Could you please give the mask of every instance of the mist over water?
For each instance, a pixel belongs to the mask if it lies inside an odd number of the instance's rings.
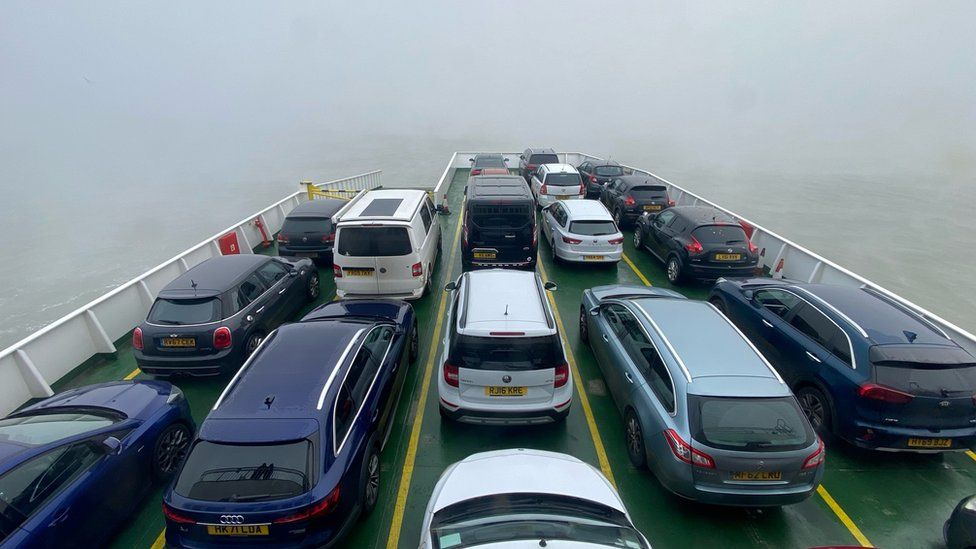
[[[969,2],[670,3],[516,2],[436,2],[369,6],[314,2],[246,4],[238,2],[72,3],[8,1],[0,4],[0,301],[0,349],[292,191],[299,179],[325,180],[381,168],[387,185],[434,183],[455,149],[518,150],[531,145],[586,152],[647,169],[736,211],[971,330],[976,330],[974,237],[976,233],[976,58],[971,30],[976,4]]]

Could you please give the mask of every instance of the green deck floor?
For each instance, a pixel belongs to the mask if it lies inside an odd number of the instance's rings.
[[[976,458],[971,454],[927,456],[863,452],[829,440],[825,489],[837,504],[832,507],[819,493],[803,503],[779,509],[759,511],[705,506],[679,500],[665,491],[649,473],[632,468],[625,452],[622,423],[588,347],[580,343],[576,329],[581,293],[586,287],[613,282],[641,284],[641,275],[654,285],[669,286],[660,265],[645,252],[635,252],[628,234],[624,250],[634,267],[623,262],[612,268],[556,265],[550,260],[548,244],[539,244],[545,273],[560,286],[553,295],[565,330],[563,338],[573,353],[613,478],[638,527],[645,533],[655,548],[767,547],[800,548],[821,545],[858,545],[851,528],[842,521],[841,514],[875,546],[890,548],[942,548],[942,525],[959,499],[976,491]],[[381,497],[375,513],[356,527],[345,546],[359,548],[386,547],[395,518],[397,495],[415,422],[421,422],[412,472],[403,509],[398,547],[417,547],[422,515],[435,481],[447,465],[474,452],[515,447],[529,447],[570,453],[599,467],[597,449],[577,394],[566,424],[523,428],[472,427],[442,422],[437,409],[436,378],[431,377],[426,398],[420,402],[421,383],[430,353],[440,352],[431,346],[437,311],[445,293],[438,291],[414,303],[421,321],[421,359],[409,373],[390,438],[382,457]],[[452,215],[439,217],[444,236],[444,249],[436,271],[438,289],[460,273],[460,258],[451,252],[457,247],[457,223],[467,171],[457,171],[448,197]],[[136,369],[127,337],[112,358],[94,358],[56,385],[56,390],[125,377]],[[128,548],[151,547],[164,528],[160,511],[161,489],[157,489],[133,514],[129,526],[118,534],[113,546]],[[228,379],[178,380],[188,398],[198,423],[202,420]],[[333,299],[336,290],[329,269],[321,270],[321,302]],[[676,288],[689,297],[702,298],[708,290],[705,286]]]

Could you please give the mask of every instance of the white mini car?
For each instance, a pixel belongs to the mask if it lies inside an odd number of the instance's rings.
[[[543,214],[543,230],[550,247],[554,260],[594,263],[615,263],[620,261],[623,250],[623,236],[610,213],[602,203],[592,200],[573,200],[555,202],[545,208]]]

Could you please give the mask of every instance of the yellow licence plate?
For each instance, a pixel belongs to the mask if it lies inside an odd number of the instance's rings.
[[[162,347],[196,347],[195,338],[162,338]]]
[[[496,252],[482,252],[475,251],[473,254],[474,259],[495,259],[497,256]]]
[[[487,386],[485,389],[485,395],[493,397],[498,396],[502,397],[511,396],[525,396],[527,393],[527,387],[523,386],[510,387],[506,386]]]
[[[374,270],[368,269],[344,269],[343,271],[346,275],[351,276],[372,276]]]
[[[585,255],[583,260],[590,261],[599,261],[604,259],[604,255]]]
[[[209,535],[222,536],[269,536],[269,530],[268,525],[207,525],[207,531]]]
[[[722,261],[735,261],[741,259],[741,254],[735,254],[719,253],[715,255],[715,260]]]
[[[908,447],[917,448],[950,448],[952,444],[952,440],[943,438],[927,439],[929,438],[908,438]]]
[[[662,205],[644,205],[643,208],[644,211],[658,211],[662,209]]]
[[[555,198],[558,200],[567,200],[569,197],[565,195],[557,195]]]
[[[744,471],[740,472],[732,472],[732,480],[743,481],[775,481],[782,480],[782,472],[758,471]]]

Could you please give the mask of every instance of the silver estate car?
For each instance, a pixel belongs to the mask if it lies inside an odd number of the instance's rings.
[[[667,489],[682,497],[713,504],[756,507],[785,505],[802,501],[812,494],[823,477],[825,450],[786,384],[760,353],[724,315],[708,302],[689,300],[670,290],[613,284],[584,290],[580,312],[580,337],[590,345],[625,423],[628,456],[636,467],[647,466]]]
[[[566,200],[552,203],[543,209],[543,230],[550,247],[554,260],[594,263],[615,263],[621,260],[623,245],[623,236],[610,213],[602,203],[592,200]]]

